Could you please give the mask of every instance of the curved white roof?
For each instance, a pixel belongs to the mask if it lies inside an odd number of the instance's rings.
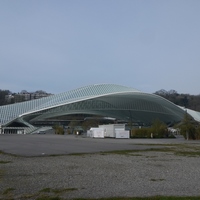
[[[191,116],[192,116],[195,121],[200,122],[200,112],[195,111],[187,108],[187,109],[183,107],[179,107],[182,109],[186,112],[187,110],[187,113]]]
[[[119,85],[109,84],[94,84],[96,85],[92,85],[83,87],[77,89],[62,93],[39,99],[8,105],[4,106],[0,106],[0,124],[4,124],[18,117],[43,110],[48,109],[66,104],[96,97],[103,96],[110,94],[122,93],[131,92],[140,92],[137,90],[132,88]]]
[[[53,117],[75,114],[83,114],[98,115],[106,117],[111,117],[119,119],[128,120],[139,122],[150,123],[155,119],[159,119],[166,123],[172,123],[182,121],[185,111],[179,107],[165,99],[156,95],[141,92],[133,88],[112,84],[96,84],[83,87],[66,92],[35,100],[3,106],[0,106],[0,124],[7,126],[14,121],[23,123],[30,126],[32,122],[39,120],[44,120]]]

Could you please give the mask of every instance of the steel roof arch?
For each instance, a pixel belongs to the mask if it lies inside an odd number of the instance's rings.
[[[114,84],[95,84],[93,85],[85,86],[77,89],[62,93],[53,95],[39,99],[8,105],[4,106],[0,106],[0,124],[5,125],[10,123],[15,120],[21,121],[28,124],[24,119],[29,116],[34,114],[38,116],[44,114],[45,112],[50,114],[55,109],[63,108],[67,109],[67,106],[72,104],[77,105],[82,102],[86,102],[91,100],[95,101],[99,100],[106,101],[110,98],[111,99],[110,103],[116,106],[116,110],[112,111],[108,109],[106,111],[108,115],[113,113],[115,111],[116,116],[120,116],[120,112],[122,112],[123,108],[127,111],[131,111],[135,118],[140,118],[148,121],[148,118],[152,118],[160,115],[161,119],[166,119],[167,117],[172,120],[180,121],[184,114],[184,110],[180,108],[171,102],[161,97],[154,94],[145,93],[130,87],[123,86]],[[116,104],[117,100],[124,100],[124,105]],[[83,110],[75,111],[72,112],[82,112],[86,113],[87,110]],[[96,110],[88,110],[88,114],[89,113],[95,113]],[[100,113],[103,114],[103,111],[96,111],[96,113]],[[198,114],[195,116],[199,117],[200,115]],[[115,97],[119,99],[114,99]],[[137,98],[138,103],[136,103]],[[128,113],[124,111],[125,114]],[[134,101],[135,105],[133,105]],[[129,105],[130,109],[128,109]],[[62,112],[59,114],[63,114]],[[34,120],[34,116],[32,119]]]

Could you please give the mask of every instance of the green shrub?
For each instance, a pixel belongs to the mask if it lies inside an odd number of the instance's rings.
[[[133,129],[131,132],[131,137],[134,138],[150,138],[151,133],[150,132],[149,128],[142,128],[140,129]]]
[[[184,139],[191,139],[193,140],[200,139],[200,127],[198,123],[193,120],[195,119],[193,119],[186,113],[183,120],[182,119],[182,124],[180,126],[180,131],[181,129],[180,133],[186,138]]]
[[[55,130],[55,134],[62,135],[64,135],[64,131],[63,127],[62,127],[58,125],[54,125],[53,128]]]
[[[164,138],[168,136],[168,132],[166,124],[165,124],[159,120],[157,118],[153,123],[151,127],[151,132],[153,133],[154,137],[159,138]]]
[[[198,126],[195,131],[195,138],[199,140],[200,138],[200,126]]]
[[[167,127],[164,123],[159,120],[155,120],[152,124],[152,126],[147,128],[135,129],[134,128],[131,132],[131,137],[134,138],[152,138],[150,137],[157,138],[163,138],[168,137],[168,132]]]

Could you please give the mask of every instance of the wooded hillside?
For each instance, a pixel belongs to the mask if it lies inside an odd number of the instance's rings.
[[[167,91],[163,89],[156,92],[155,93],[155,94],[160,96],[172,102],[177,105],[197,111],[199,111],[200,113],[200,94],[198,95],[183,94],[179,94],[177,91],[173,90]]]

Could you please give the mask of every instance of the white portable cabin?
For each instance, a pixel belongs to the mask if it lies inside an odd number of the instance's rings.
[[[99,138],[104,138],[104,129],[102,128],[91,128],[91,129],[87,131],[87,135],[88,137]]]
[[[116,129],[115,132],[115,138],[126,138],[126,139],[130,138],[130,134],[129,131],[125,130],[120,130]]]
[[[110,124],[106,125],[99,125],[99,128],[103,128],[104,130],[104,137],[120,138],[129,138],[129,131],[126,131],[125,128],[125,124]]]

